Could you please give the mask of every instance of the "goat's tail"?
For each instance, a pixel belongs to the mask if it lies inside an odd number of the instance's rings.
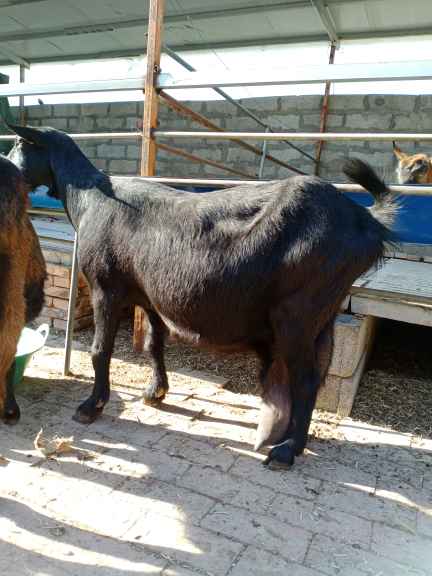
[[[389,236],[393,236],[390,231],[393,226],[396,217],[399,210],[399,203],[397,197],[389,189],[383,180],[379,178],[370,165],[358,159],[348,159],[343,166],[343,171],[350,180],[366,189],[374,198],[375,202],[369,209],[372,215],[384,226],[389,229]]]

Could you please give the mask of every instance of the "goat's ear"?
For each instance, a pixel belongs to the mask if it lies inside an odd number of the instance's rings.
[[[393,146],[393,151],[398,160],[401,160],[407,157],[407,155],[401,151],[401,149],[396,145],[395,141],[392,142]]]
[[[45,132],[39,129],[33,127],[27,126],[21,126],[7,123],[7,125],[10,130],[14,132],[20,137],[26,141],[41,147],[44,147],[46,144],[46,136]]]

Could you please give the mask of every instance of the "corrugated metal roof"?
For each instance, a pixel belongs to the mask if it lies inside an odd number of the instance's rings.
[[[325,23],[326,18],[341,39],[366,38],[418,34],[432,34],[432,13],[430,0],[312,0],[258,0],[252,1],[238,0],[166,0],[164,43],[177,50],[216,48],[325,40],[329,38]],[[148,11],[148,1],[138,0],[0,0],[0,63],[5,64],[12,60],[33,62],[133,55],[142,54],[144,50]],[[318,8],[320,4],[322,11],[320,17]]]

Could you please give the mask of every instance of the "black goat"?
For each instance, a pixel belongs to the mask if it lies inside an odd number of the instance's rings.
[[[26,211],[28,203],[28,189],[23,176],[14,164],[0,155],[0,412],[5,422],[11,424],[18,421],[20,414],[13,392],[14,358],[18,341],[23,325],[38,316],[43,306],[44,294],[45,265],[38,240]]]
[[[92,165],[68,136],[54,129],[13,126],[19,137],[9,157],[23,170],[32,186],[43,184],[49,187],[51,195],[61,199],[79,238],[79,263],[92,289],[95,324],[95,334],[92,351],[95,380],[93,393],[77,410],[75,418],[82,423],[92,422],[102,411],[109,398],[109,367],[122,304],[140,305],[148,315],[147,348],[151,355],[154,371],[151,386],[144,392],[145,402],[161,402],[168,389],[163,353],[165,334],[169,331],[196,345],[222,350],[255,350],[262,362],[263,403],[255,448],[273,444],[270,458],[290,465],[304,449],[318,389],[326,375],[331,357],[334,319],[354,280],[381,259],[385,241],[392,237],[386,225],[391,224],[396,207],[385,185],[368,166],[358,161],[352,161],[345,172],[372,193],[377,203],[368,211],[340,193],[331,185],[313,177],[298,177],[257,185],[243,185],[226,190],[200,194],[182,192],[138,178],[121,179],[103,174]]]

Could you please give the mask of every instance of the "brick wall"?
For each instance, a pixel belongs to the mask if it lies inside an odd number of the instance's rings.
[[[45,282],[45,305],[37,321],[40,322],[45,322],[57,329],[66,330],[70,283],[71,281],[71,268],[67,266],[58,265],[47,263],[47,278]],[[74,329],[77,330],[90,326],[93,321],[93,315],[90,300],[90,294],[88,286],[84,277],[80,273],[78,281],[78,289],[75,313],[75,318]]]
[[[432,131],[432,96],[337,95],[330,98],[328,131]],[[35,125],[46,125],[72,132],[119,131],[136,130],[142,118],[142,102],[30,106],[27,110],[29,123]],[[293,96],[289,97],[245,99],[241,102],[251,109],[254,113],[277,129],[300,131],[319,131],[321,96]],[[322,175],[333,180],[341,180],[340,166],[342,157],[355,156],[368,160],[390,180],[394,177],[394,160],[390,142],[341,142],[325,144],[322,159]],[[97,167],[110,173],[123,174],[138,174],[140,149],[137,139],[125,141],[93,141],[78,143],[83,151]],[[260,158],[231,142],[196,140],[179,140],[170,144],[206,158],[224,163],[256,175]],[[224,129],[251,131],[259,129],[254,121],[225,101],[189,102],[190,107],[204,115]],[[160,150],[158,154],[157,175],[188,177],[222,177],[228,175],[218,169],[202,164],[195,164]],[[290,163],[308,173],[312,173],[312,163],[282,142],[270,142],[267,150],[275,156]],[[202,129],[199,125],[178,115],[162,104],[160,111],[160,127],[166,129]],[[264,174],[268,178],[283,178],[290,172],[266,160]],[[421,150],[431,153],[430,144],[408,143],[402,146],[406,151]],[[303,142],[296,144],[314,156],[315,147],[313,143]]]

